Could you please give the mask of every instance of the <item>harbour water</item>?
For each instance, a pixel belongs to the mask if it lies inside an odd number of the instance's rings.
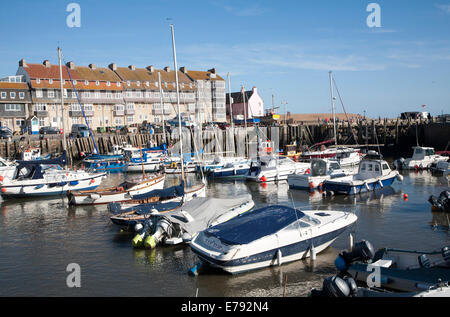
[[[417,172],[402,172],[404,179],[402,183],[395,182],[392,187],[352,197],[344,196],[323,197],[317,192],[289,190],[287,182],[262,184],[248,183],[243,181],[209,182],[207,195],[213,197],[231,197],[237,194],[251,192],[257,208],[272,204],[287,204],[302,209],[320,209],[352,211],[358,216],[358,223],[340,237],[313,262],[306,260],[234,276],[218,272],[192,277],[186,273],[198,260],[188,246],[159,247],[154,250],[134,250],[131,245],[132,234],[120,232],[119,228],[110,222],[107,206],[85,207],[69,207],[66,198],[46,199],[27,199],[2,201],[0,207],[0,296],[172,296],[176,297],[209,296],[225,297],[242,296],[293,296],[306,296],[312,287],[320,287],[324,278],[335,273],[334,260],[337,254],[348,246],[348,236],[351,231],[357,241],[364,239],[369,240],[375,248],[392,247],[419,250],[437,250],[450,243],[449,216],[445,214],[433,213],[427,200],[430,195],[437,195],[442,191],[449,188],[448,181],[427,171]],[[66,285],[67,267],[71,263],[78,263],[81,269],[81,288],[70,288]],[[136,175],[111,174],[104,185],[114,185],[126,178],[140,176]],[[166,187],[179,183],[178,176],[167,176]],[[187,178],[191,185],[199,181],[193,173]],[[406,201],[403,196],[405,192],[409,196]]]

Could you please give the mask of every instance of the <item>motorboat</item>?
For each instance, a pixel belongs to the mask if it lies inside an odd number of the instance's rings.
[[[354,170],[346,169],[342,169],[338,162],[336,161],[325,159],[312,159],[310,167],[305,173],[294,174],[288,175],[288,183],[290,188],[295,189],[306,189],[313,190],[322,187],[323,182],[326,180],[333,179],[349,175],[355,174]]]
[[[337,211],[301,211],[288,206],[272,205],[248,212],[217,225],[201,231],[192,241],[190,245],[192,250],[200,259],[202,264],[219,268],[233,274],[276,265],[299,260],[320,252],[327,248],[335,239],[357,220],[357,216],[352,213]]]
[[[349,167],[354,166],[359,164],[364,156],[359,150],[351,148],[337,148],[337,152],[335,156],[331,158],[328,159],[330,160],[339,163],[340,167]]]
[[[5,178],[13,178],[16,170],[16,163],[12,161],[6,160],[0,157],[0,181],[1,181]]]
[[[256,160],[252,160],[249,171],[245,178],[249,181],[259,182],[263,182],[278,181],[287,180],[289,174],[303,173],[310,167],[310,163],[300,162],[295,162],[287,157],[272,155],[266,155],[260,157]]]
[[[413,154],[411,158],[406,159],[402,158],[398,159],[394,162],[394,166],[396,169],[413,170],[424,169],[428,169],[433,165],[431,164],[436,164],[441,161],[447,161],[448,157],[435,154],[434,148],[428,147],[415,146],[413,149]]]
[[[206,173],[214,169],[221,168],[225,167],[225,165],[236,163],[238,164],[243,163],[248,163],[248,159],[247,159],[243,157],[233,157],[215,156],[212,161],[204,161],[199,163],[197,167],[198,172],[199,171],[201,170]]]
[[[223,178],[241,178],[245,177],[248,173],[250,169],[250,164],[247,162],[235,162],[233,163],[228,163],[224,166],[222,167],[218,167],[211,169],[207,172],[207,177],[210,178],[214,179]]]
[[[369,154],[361,162],[357,174],[326,180],[323,183],[323,190],[330,194],[343,194],[352,195],[375,190],[392,185],[395,179],[402,181],[403,177],[396,171],[391,170],[388,163],[384,160],[381,159],[381,155],[375,154]]]
[[[65,195],[67,191],[76,190],[85,190],[94,189],[100,185],[102,181],[106,176],[106,173],[90,173],[83,170],[71,170],[63,167],[67,164],[67,156],[65,150],[60,157],[53,159],[29,161],[17,161],[16,169],[12,178],[5,178],[0,182],[1,194],[3,198]]]
[[[123,202],[132,200],[133,195],[144,194],[156,189],[161,189],[164,187],[165,175],[157,175],[142,180],[138,182],[124,182],[117,186],[108,188],[89,190],[70,190],[67,194],[70,205],[92,205],[107,204],[111,202]]]
[[[22,160],[27,161],[37,160],[46,159],[50,159],[51,157],[51,155],[50,154],[43,156],[41,154],[41,149],[37,147],[30,147],[22,152]]]
[[[131,147],[124,149],[124,157],[126,161],[126,172],[143,172],[141,171],[149,172],[154,172],[159,171],[161,167],[161,163],[163,159],[163,155],[157,152],[153,153],[146,152],[138,148]]]
[[[440,162],[432,163],[429,169],[434,173],[438,174],[443,173],[441,174],[448,173],[449,170],[450,172],[450,162],[448,161],[438,161]]]
[[[143,224],[137,224],[135,229],[137,233],[132,242],[134,247],[140,247],[153,248],[160,244],[171,244],[190,243],[195,236],[201,231],[216,225],[226,222],[247,212],[253,208],[254,204],[251,195],[247,194],[236,197],[223,199],[209,197],[193,199],[172,210],[164,211],[153,209]]]
[[[181,162],[175,161],[171,161],[171,162],[163,164],[163,168],[165,173],[168,174],[181,174],[182,172],[182,166]],[[195,173],[197,169],[197,166],[195,162],[191,161],[185,161],[184,163],[183,161],[184,169],[184,173]]]
[[[397,292],[407,292],[416,294],[431,290],[441,284],[447,284],[450,280],[450,246],[445,246],[439,250],[431,251],[422,251],[388,248],[382,248],[374,252],[374,249],[370,242],[364,240],[357,243],[348,251],[341,252],[335,261],[335,265],[342,277],[348,276],[352,278],[361,285],[365,285],[369,287],[375,287],[381,290],[389,290]]]

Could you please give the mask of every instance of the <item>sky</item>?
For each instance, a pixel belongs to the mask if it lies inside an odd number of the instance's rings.
[[[433,114],[450,113],[450,0],[389,0],[384,1],[344,0],[273,1],[259,0],[193,0],[189,1],[137,0],[120,1],[90,0],[67,1],[63,0],[17,0],[3,3],[0,15],[0,77],[15,75],[21,58],[30,63],[40,63],[46,59],[57,64],[57,46],[62,47],[64,61],[73,61],[79,65],[94,64],[105,67],[113,62],[120,66],[134,65],[139,68],[153,65],[157,68],[173,67],[173,61],[170,24],[174,25],[178,68],[184,65],[187,69],[204,70],[215,68],[224,79],[230,73],[231,91],[239,91],[242,85],[248,90],[255,86],[264,100],[266,108],[272,108],[272,94],[275,107],[281,106],[278,112],[283,113],[285,108],[292,113],[330,113],[331,109],[329,70],[332,72],[346,112],[365,114],[370,117],[396,117],[403,111],[427,111]],[[80,6],[80,27],[68,27],[66,19],[72,13],[65,10],[72,1]],[[379,27],[370,27],[366,20],[376,12],[366,9],[371,2],[379,4]],[[335,102],[337,112],[342,112],[343,108],[339,98]]]

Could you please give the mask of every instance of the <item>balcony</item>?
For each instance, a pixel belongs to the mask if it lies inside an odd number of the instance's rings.
[[[134,108],[132,109],[125,109],[125,115],[133,115],[135,114],[135,110]]]
[[[124,116],[125,112],[125,110],[123,109],[114,109],[114,116]]]
[[[69,110],[69,116],[72,117],[82,117],[83,115],[81,110]]]
[[[46,110],[36,110],[35,112],[34,110],[34,115],[38,117],[47,117],[48,115],[48,111]]]

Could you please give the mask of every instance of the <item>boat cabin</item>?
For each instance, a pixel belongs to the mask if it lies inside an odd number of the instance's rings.
[[[311,176],[323,176],[327,175],[327,172],[332,170],[336,170],[341,168],[338,162],[328,161],[320,159],[315,159],[311,160]]]
[[[359,167],[358,173],[358,177],[363,179],[374,178],[389,174],[391,170],[388,163],[387,162],[383,160],[378,160],[368,159],[366,160],[362,160]]]
[[[412,160],[422,160],[426,158],[427,156],[431,156],[435,155],[435,152],[433,148],[429,147],[422,147],[416,146],[418,147],[413,147],[414,152],[413,153]]]

